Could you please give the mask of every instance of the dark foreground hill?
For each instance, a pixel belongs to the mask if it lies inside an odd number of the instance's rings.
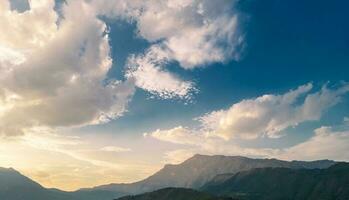
[[[222,178],[222,176],[206,184],[201,190],[217,195],[225,195],[241,199],[254,200],[337,200],[349,200],[349,163],[339,163],[327,169],[300,169],[278,168],[267,168],[253,169],[249,171],[241,172],[234,175],[226,175],[231,177],[229,178]]]
[[[179,188],[166,188],[164,189],[163,189],[152,192],[142,194],[133,196],[128,196],[117,199],[119,200],[234,200],[231,198],[215,197],[209,194],[197,191],[191,189]]]

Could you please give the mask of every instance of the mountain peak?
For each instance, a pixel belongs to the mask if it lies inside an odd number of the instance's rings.
[[[199,154],[195,154],[195,155],[188,159],[184,161],[184,162],[196,160],[208,160],[215,159],[213,160],[220,159],[251,159],[251,158],[240,156],[234,156],[218,155],[209,155]]]
[[[224,174],[228,173],[233,174],[241,171],[245,171],[256,168],[271,167],[282,167],[299,169],[300,168],[326,168],[335,163],[334,161],[322,162],[321,161],[305,162],[300,161],[296,162],[292,162],[274,159],[256,159],[239,156],[209,155],[195,154],[195,155],[179,164],[167,164],[158,172],[146,179],[140,182],[139,185],[152,185],[157,189],[168,186],[179,187],[199,188],[206,182],[212,179],[219,174]],[[148,188],[142,186],[140,188]]]
[[[14,168],[10,167],[8,168],[0,167],[0,172],[6,172],[6,171],[8,172],[13,171],[11,172],[16,171],[17,172]]]
[[[0,167],[0,176],[5,177],[3,176],[20,177],[24,177],[20,172],[11,167],[9,168]]]
[[[110,191],[133,194],[138,194],[144,192],[148,192],[167,187],[180,187],[197,189],[201,187],[206,183],[214,178],[218,175],[223,174],[217,180],[219,181],[224,180],[232,175],[242,171],[246,171],[257,168],[271,167],[273,168],[280,167],[298,169],[307,168],[305,169],[326,168],[334,164],[334,161],[322,162],[318,161],[306,162],[301,161],[293,162],[274,159],[257,159],[240,156],[210,155],[195,154],[195,155],[179,164],[168,164],[156,173],[141,181],[129,184],[113,184],[95,187],[94,190],[101,190]]]
[[[195,154],[191,157],[194,158],[206,157],[210,157],[210,155],[199,154]]]

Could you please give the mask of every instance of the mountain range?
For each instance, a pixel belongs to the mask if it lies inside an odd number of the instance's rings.
[[[161,189],[156,191],[133,196],[125,196],[116,200],[234,200],[323,200],[349,200],[349,163],[338,163],[326,169],[307,169],[273,168],[269,167],[265,168],[256,168],[248,171],[244,171],[233,174],[225,174],[217,176],[202,187],[199,192],[191,189],[177,188],[171,188]]]
[[[104,190],[125,193],[137,194],[152,191],[166,187],[180,187],[198,189],[213,178],[220,174],[233,173],[233,174],[241,171],[245,171],[256,168],[273,167],[282,167],[295,169],[299,169],[303,168],[308,169],[313,169],[317,168],[320,169],[327,168],[336,163],[330,160],[323,160],[307,162],[303,161],[285,161],[274,159],[255,159],[238,156],[226,156],[218,155],[210,156],[197,154],[180,164],[174,165],[166,165],[159,171],[153,175],[141,181],[129,184],[112,184],[95,187],[91,190]]]
[[[331,169],[331,166],[335,166],[336,162],[329,160],[324,160],[308,162],[302,161],[285,161],[274,159],[255,159],[237,156],[217,156],[196,155],[191,158],[178,165],[166,165],[159,171],[153,175],[141,181],[129,184],[110,184],[87,189],[83,189],[72,192],[67,192],[55,189],[51,189],[45,188],[14,170],[2,168],[0,170],[0,199],[5,200],[96,200],[112,200],[127,195],[135,195],[170,187],[172,190],[160,190],[160,192],[180,190],[179,194],[185,193],[190,196],[192,190],[184,190],[179,188],[188,188],[208,192],[212,194],[211,199],[216,195],[222,195],[241,198],[241,195],[236,195],[241,188],[233,189],[227,186],[232,182],[226,182],[232,180],[236,176],[240,176],[251,173],[250,177],[246,175],[244,180],[254,180],[254,173],[261,169],[266,169],[271,170],[271,174],[278,174],[280,169],[297,171],[300,170],[309,170],[314,173],[320,170]],[[213,187],[218,187],[222,188],[221,192],[216,193],[212,193]],[[249,193],[255,191],[244,191],[249,197]],[[195,193],[201,197],[201,192]],[[274,183],[277,183],[277,179],[273,179]],[[247,181],[246,185],[251,184]]]

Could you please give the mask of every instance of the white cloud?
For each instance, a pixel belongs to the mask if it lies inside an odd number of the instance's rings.
[[[255,139],[264,135],[271,138],[282,136],[282,131],[289,127],[294,127],[303,122],[314,120],[319,120],[324,112],[341,101],[342,96],[349,92],[349,85],[345,84],[333,89],[328,88],[325,84],[319,91],[312,92],[312,84],[308,84],[301,86],[282,95],[264,95],[255,99],[244,100],[235,104],[226,110],[215,111],[198,118],[202,123],[198,129],[187,128],[180,126],[170,129],[164,130],[157,130],[151,133],[146,133],[145,136],[158,140],[171,143],[178,145],[178,149],[165,152],[165,160],[174,163],[178,163],[194,153],[211,154],[238,155],[253,157],[270,157],[285,159],[289,160],[294,159],[303,160],[326,159],[349,160],[348,156],[337,152],[348,152],[349,135],[348,131],[336,132],[331,132],[329,128],[323,128],[317,129],[314,137],[307,141],[289,148],[265,148],[245,147],[240,145],[237,140],[229,140],[236,137],[244,139]]]
[[[106,75],[111,66],[112,60],[109,55],[110,48],[105,23],[97,18],[97,13],[93,7],[84,1],[73,1],[63,5],[62,13],[64,17],[57,26],[58,15],[54,10],[54,0],[31,0],[30,5],[30,10],[20,13],[11,10],[8,1],[0,1],[0,25],[4,31],[0,32],[0,74],[0,82],[1,86],[0,93],[0,135],[13,135],[22,134],[23,130],[35,126],[47,126],[51,127],[85,125],[104,122],[119,116],[125,111],[127,103],[134,92],[134,85],[131,81],[123,82],[112,80],[105,84]]]
[[[224,62],[233,59],[238,61],[244,43],[243,36],[239,27],[240,13],[234,8],[237,1],[223,0],[214,1],[206,0],[202,1],[196,0],[183,0],[179,1],[175,0],[157,1],[111,1],[93,1],[94,6],[99,10],[100,14],[112,17],[120,18],[135,22],[138,30],[138,35],[152,43],[152,45],[144,54],[133,57],[128,64],[131,68],[127,74],[135,79],[137,86],[163,98],[172,98],[177,97],[186,99],[195,91],[193,85],[190,81],[183,81],[172,73],[165,70],[166,65],[172,61],[178,61],[181,67],[185,69],[192,69],[198,67],[202,67],[208,64],[216,62]]]
[[[193,92],[197,91],[196,90],[193,83],[189,81],[184,81],[179,78],[172,73],[167,71],[162,68],[167,64],[168,60],[166,53],[158,46],[153,46],[144,54],[146,55],[141,55],[130,57],[128,63],[128,70],[125,76],[129,79],[135,80],[135,85],[147,91],[164,99],[173,98],[190,99]]]
[[[0,36],[0,40],[2,45],[11,49],[22,51],[29,50],[38,46],[42,46],[53,38],[57,29],[55,22],[57,16],[54,11],[53,13],[54,1],[37,0],[30,1],[31,10],[23,13],[19,13],[11,10],[9,1],[5,0],[0,2],[0,22],[1,26],[5,31],[1,31]]]
[[[175,164],[182,162],[196,153],[212,155],[216,154],[229,155],[238,155],[251,157],[276,158],[286,160],[314,160],[331,159],[339,161],[349,161],[349,155],[345,152],[349,152],[349,132],[348,128],[340,131],[333,131],[331,127],[322,127],[315,130],[315,134],[309,139],[305,141],[288,148],[265,148],[243,147],[238,144],[229,142],[218,138],[205,137],[201,134],[196,135],[194,139],[190,141],[190,137],[187,130],[178,127],[173,129],[158,131],[148,135],[155,139],[176,144],[180,144],[176,150],[171,150],[164,153],[164,162]]]
[[[336,89],[329,89],[325,84],[320,91],[311,93],[312,83],[298,87],[296,90],[292,90],[282,95],[264,95],[254,99],[247,99],[232,105],[229,109],[216,111],[207,114],[199,118],[204,129],[210,132],[211,135],[219,136],[226,139],[230,139],[236,137],[246,139],[254,139],[258,137],[264,136],[273,138],[282,136],[282,131],[289,127],[293,127],[303,122],[310,121],[319,120],[324,112],[338,103],[343,95],[349,91],[349,85],[346,84]]]
[[[166,130],[161,130],[159,129],[151,133],[145,133],[144,136],[150,136],[159,140],[165,141],[178,144],[182,144],[195,145],[199,144],[202,140],[204,136],[202,133],[195,133],[191,130],[187,128],[180,126],[174,128]]]
[[[180,126],[172,129],[164,130],[157,130],[151,133],[146,133],[144,137],[149,137],[158,140],[175,144],[179,145],[178,149],[165,152],[165,162],[174,163],[178,163],[183,161],[187,158],[196,153],[211,155],[217,154],[228,155],[237,155],[253,157],[271,157],[280,151],[276,149],[266,148],[250,148],[242,147],[238,144],[233,142],[224,140],[218,137],[209,137],[206,132],[194,131]],[[186,150],[182,148],[187,147]]]
[[[284,152],[279,157],[290,160],[311,160],[328,159],[332,159],[340,161],[349,161],[349,154],[346,152],[349,152],[349,130],[339,131],[333,131],[331,127],[322,127],[315,130],[315,135],[308,140],[304,142],[284,150]]]
[[[189,69],[207,64],[213,62],[221,62],[232,58],[239,59],[239,52],[238,47],[242,42],[242,37],[237,30],[238,14],[233,8],[236,1],[184,1],[178,2],[170,0],[155,3],[151,1],[144,6],[144,11],[138,16],[137,21],[139,32],[141,36],[151,41],[155,41],[164,39],[163,44],[169,51],[169,56],[173,59],[179,61],[182,67]]]
[[[159,41],[166,48],[169,57],[180,62],[181,66],[188,69],[201,66],[213,62],[220,62],[231,59],[239,59],[243,42],[243,35],[239,29],[239,21],[242,14],[235,9],[237,1],[225,0],[209,1],[211,0],[185,0],[147,1],[121,1],[100,0],[92,2],[102,15],[127,19],[135,21],[141,37],[153,42]]]
[[[129,152],[132,150],[129,148],[127,148],[115,146],[106,146],[100,149],[101,151],[110,152],[114,152],[118,153],[123,152]]]
[[[11,10],[9,1],[0,1],[0,25],[5,31],[0,32],[0,83],[2,87],[0,91],[0,131],[2,135],[11,135],[22,134],[24,128],[36,126],[48,126],[52,127],[67,126],[75,126],[105,122],[121,115],[125,112],[127,103],[134,92],[134,85],[162,98],[175,98],[190,99],[192,94],[197,91],[193,82],[183,80],[165,68],[169,62],[177,61],[186,69],[202,66],[214,62],[223,62],[230,59],[237,59],[239,55],[238,46],[242,45],[242,37],[238,30],[238,20],[239,14],[234,8],[235,2],[222,0],[214,3],[210,1],[166,1],[162,2],[152,1],[92,1],[88,2],[80,0],[68,2],[60,10],[61,18],[54,10],[54,0],[31,0],[30,9],[22,13]],[[105,23],[98,19],[99,14],[111,17],[117,17],[136,22],[139,35],[154,44],[142,55],[138,55],[129,59],[129,66],[126,76],[129,81],[121,82],[115,80],[105,83],[106,75],[111,66],[112,60],[109,55],[110,47],[108,41],[108,34]]]
[[[0,61],[2,70],[9,70],[10,68],[10,66],[17,65],[18,65],[24,62],[25,60],[25,56],[20,53],[9,48],[8,48],[1,46],[0,47]]]

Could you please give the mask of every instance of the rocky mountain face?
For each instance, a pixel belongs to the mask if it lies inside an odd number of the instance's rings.
[[[345,200],[349,199],[349,163],[338,163],[326,169],[301,169],[279,168],[259,168],[237,173],[233,175],[227,175],[222,180],[220,176],[204,185],[201,190],[217,195],[224,195],[243,200],[281,200],[285,199],[300,200]]]
[[[197,189],[203,186],[204,184],[220,174],[225,174],[229,173],[234,174],[243,171],[245,171],[256,168],[273,167],[282,167],[296,169],[316,169],[316,168],[320,169],[327,168],[334,164],[334,161],[324,160],[308,162],[302,161],[291,161],[291,162],[274,159],[255,159],[238,156],[225,156],[217,155],[213,156],[201,155],[196,155],[191,158],[178,165],[165,165],[165,167],[153,175],[139,182],[128,184],[113,184],[101,186],[92,189],[115,191],[125,193],[129,192],[132,194],[137,194],[156,190],[167,187],[180,187]]]

